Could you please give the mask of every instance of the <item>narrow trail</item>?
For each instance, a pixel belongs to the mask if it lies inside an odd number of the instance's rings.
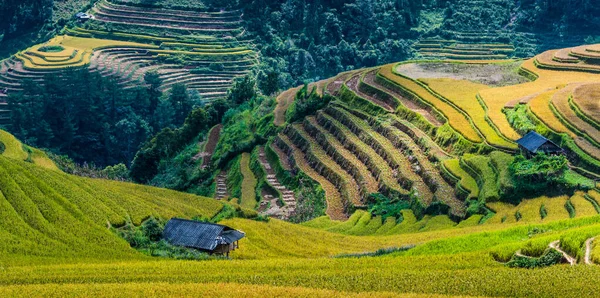
[[[571,266],[575,265],[577,262],[577,260],[568,254],[560,248],[560,240],[557,240],[549,244],[549,247],[554,249],[561,253],[563,256]]]
[[[271,195],[263,195],[263,204],[268,204],[269,200],[271,203],[271,208],[267,209],[264,213],[270,216],[275,216],[281,219],[287,220],[295,211],[297,202],[293,191],[289,190],[278,180],[272,167],[266,158],[264,151],[264,147],[259,147],[259,161],[266,173],[266,179],[269,185],[281,192],[283,198],[281,198],[285,205],[281,207],[277,206],[277,198],[275,198]]]
[[[204,147],[204,151],[202,155],[203,160],[202,161],[202,169],[203,169],[207,168],[210,164],[212,156],[215,150],[220,137],[220,135],[222,128],[222,124],[218,124],[210,130],[209,135],[207,139],[207,142]]]
[[[229,196],[226,182],[227,176],[227,172],[223,171],[222,171],[217,175],[216,180],[216,187],[215,198],[219,200],[225,199]]]
[[[586,239],[585,246],[586,248],[584,261],[586,265],[592,265],[594,264],[591,258],[592,245],[594,240],[595,240],[595,237],[587,240]]]

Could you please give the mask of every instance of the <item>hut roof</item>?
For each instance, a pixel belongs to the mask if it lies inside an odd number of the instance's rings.
[[[547,143],[551,144],[551,145],[557,149],[560,149],[560,147],[551,141],[539,134],[534,131],[531,131],[524,136],[520,139],[516,141],[519,145],[531,152],[536,153],[539,148],[543,145]]]
[[[189,247],[209,251],[213,251],[219,244],[230,244],[244,237],[244,233],[223,225],[175,218],[172,218],[166,225],[163,232],[163,237],[172,245]]]

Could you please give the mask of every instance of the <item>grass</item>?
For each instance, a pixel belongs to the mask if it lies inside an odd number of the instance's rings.
[[[497,133],[496,128],[492,127],[486,119],[487,113],[484,108],[478,103],[477,94],[482,90],[488,89],[488,86],[464,80],[442,79],[422,79],[421,81],[434,91],[443,96],[468,114],[474,124],[483,135],[488,143],[495,146],[513,149],[516,149],[516,145],[512,142],[507,141],[505,138]]]
[[[456,109],[443,100],[431,93],[421,85],[410,79],[399,75],[393,71],[394,65],[388,65],[382,67],[379,72],[379,74],[408,90],[420,98],[427,104],[432,106],[443,114],[448,120],[451,126],[469,140],[476,143],[479,143],[483,141],[477,132],[471,125],[468,119]]]
[[[448,159],[443,162],[443,166],[454,176],[460,178],[460,186],[469,192],[469,198],[479,198],[479,188],[475,179],[471,175],[461,168],[460,163],[458,159]]]
[[[480,188],[479,199],[485,202],[499,201],[499,188],[497,182],[497,176],[490,164],[490,158],[485,156],[479,155],[465,154],[461,160],[461,166],[468,172],[475,176]]]
[[[596,210],[594,205],[589,201],[585,199],[585,193],[581,192],[577,192],[569,199],[573,206],[574,206],[576,217],[584,217],[598,215],[598,211]]]
[[[243,178],[242,186],[241,191],[242,192],[241,199],[241,206],[245,208],[251,209],[255,209],[257,202],[255,189],[257,184],[257,180],[250,168],[250,153],[243,153],[241,157],[240,165]]]

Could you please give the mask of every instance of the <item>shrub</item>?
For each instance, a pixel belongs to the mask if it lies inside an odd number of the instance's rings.
[[[410,203],[404,200],[396,199],[391,199],[379,193],[370,194],[367,200],[367,204],[369,208],[369,212],[374,216],[381,216],[383,222],[389,217],[402,218],[400,211],[406,209],[410,209]]]
[[[286,114],[286,121],[291,123],[299,120],[304,118],[305,116],[314,114],[316,111],[321,109],[327,105],[331,100],[331,96],[326,95],[320,96],[316,91],[316,87],[315,87],[309,91],[308,89],[308,85],[304,85],[304,87],[298,91],[296,95],[296,99],[289,108]]]
[[[38,51],[43,52],[50,52],[48,53],[56,52],[60,52],[64,50],[64,47],[63,47],[59,45],[50,45],[48,46],[43,46],[38,49]]]
[[[527,268],[529,269],[546,267],[554,265],[560,263],[563,257],[561,253],[554,249],[547,249],[541,257],[537,258],[524,257],[520,256],[514,256],[506,265],[512,268]]]
[[[546,155],[541,153],[528,160],[522,155],[516,156],[514,160],[509,166],[509,171],[512,177],[516,191],[525,194],[538,194],[547,192],[548,189],[556,189],[556,187],[567,186],[564,177],[565,173],[568,169],[568,165],[566,157],[562,155]]]

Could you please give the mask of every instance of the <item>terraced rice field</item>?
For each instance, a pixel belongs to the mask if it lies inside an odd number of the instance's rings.
[[[497,128],[491,126],[487,119],[487,115],[486,108],[481,106],[478,101],[477,97],[480,91],[490,88],[482,84],[473,83],[469,81],[448,79],[423,79],[421,81],[434,91],[450,101],[462,110],[466,112],[477,128],[485,138],[488,143],[496,147],[512,149],[516,149],[516,145],[512,142],[510,142],[497,132]]]
[[[8,94],[21,91],[21,81],[26,78],[41,81],[46,74],[57,73],[67,68],[77,68],[86,67],[105,76],[113,76],[126,88],[136,87],[144,84],[144,74],[150,71],[157,71],[162,81],[162,90],[167,90],[177,83],[183,83],[190,89],[197,90],[205,101],[224,97],[235,78],[246,75],[257,63],[257,54],[252,50],[253,44],[244,37],[241,22],[241,12],[237,11],[205,12],[160,8],[151,9],[138,7],[130,3],[103,0],[95,4],[89,12],[96,17],[88,22],[101,29],[109,24],[111,30],[98,29],[94,30],[77,27],[65,29],[66,35],[56,37],[45,43],[31,47],[2,62],[0,69],[0,87],[5,88]],[[0,124],[10,123],[10,111],[0,106]],[[47,46],[60,46],[64,49],[59,52],[44,52],[39,49]],[[0,101],[4,101],[6,94],[0,94]],[[188,37],[191,32],[195,37]]]
[[[264,194],[260,203],[259,211],[265,215],[285,220],[289,219],[295,212],[297,204],[297,200],[293,191],[290,190],[280,182],[272,165],[266,157],[264,147],[258,147],[258,158],[261,166],[264,171],[266,182],[277,191],[280,197],[275,197],[270,194]],[[290,171],[291,167],[287,161],[287,156],[283,156],[283,152],[278,148],[274,146],[270,147],[280,156],[279,159],[284,170]],[[284,206],[280,206],[282,201]]]
[[[479,187],[476,180],[460,166],[460,161],[457,159],[448,159],[443,162],[444,168],[450,172],[454,176],[459,179],[459,186],[469,193],[468,198],[478,198],[479,194]]]
[[[566,87],[562,90],[558,92],[552,97],[551,104],[553,110],[560,120],[578,134],[590,139],[590,141],[600,144],[600,130],[582,119],[572,109],[569,102],[570,99],[574,90],[580,86],[577,84],[573,84]]]
[[[213,217],[228,203],[197,196],[128,183],[81,178],[50,170],[20,160],[23,156],[14,140],[0,135],[9,150],[0,159],[0,206],[3,213],[0,219],[0,262],[4,266],[0,278],[0,295],[98,296],[145,295],[153,296],[210,295],[224,297],[223,293],[253,297],[272,296],[349,297],[435,297],[439,295],[459,295],[536,297],[543,291],[562,297],[593,296],[597,289],[594,283],[580,281],[580,275],[595,279],[600,278],[594,266],[554,266],[540,270],[521,270],[510,268],[504,264],[517,251],[534,253],[536,247],[558,242],[561,250],[580,257],[591,242],[591,259],[597,262],[598,248],[591,239],[600,234],[600,217],[594,215],[589,197],[600,198],[596,191],[576,193],[573,197],[539,198],[523,201],[518,207],[499,203],[492,209],[499,213],[483,224],[481,215],[476,215],[458,224],[445,215],[417,217],[412,210],[403,210],[397,218],[377,216],[362,210],[355,212],[346,220],[320,217],[300,225],[272,219],[268,222],[237,218],[228,219],[219,223],[244,231],[246,236],[232,255],[235,260],[186,261],[142,255],[106,227],[122,225],[130,220],[137,225],[150,216],[165,218],[202,216]],[[312,176],[319,177],[306,163],[303,153],[282,133],[277,144],[294,157],[295,165]],[[569,199],[577,215],[572,220],[564,206]]]
[[[312,168],[309,164],[303,151],[296,147],[290,139],[286,135],[279,134],[276,140],[276,143],[279,148],[289,156],[293,156],[295,165],[302,171],[321,185],[326,194],[327,204],[327,208],[326,213],[331,219],[336,220],[346,219],[347,215],[344,211],[342,205],[342,196],[335,185]]]
[[[483,140],[475,129],[471,124],[468,118],[462,113],[446,101],[436,96],[424,87],[415,81],[397,74],[393,71],[394,65],[389,65],[381,68],[379,72],[382,76],[397,84],[431,107],[445,116],[451,126],[460,133],[467,139],[473,142],[478,143],[482,142]]]
[[[281,127],[285,122],[285,117],[287,110],[294,100],[297,93],[302,87],[301,86],[289,89],[281,93],[276,99],[277,105],[274,111],[274,124]]]
[[[573,92],[572,97],[572,101],[576,109],[580,110],[584,117],[585,118],[589,119],[593,122],[600,123],[600,101],[598,100],[600,97],[600,84],[586,84],[576,88]]]
[[[437,37],[433,38],[426,38],[422,39],[414,45],[420,55],[424,59],[432,59],[439,60],[443,59],[452,60],[499,60],[506,59],[514,55],[515,49],[513,45],[503,43],[495,42],[494,37],[500,35],[502,32],[464,32],[448,31],[444,33],[449,37],[446,39]]]
[[[566,206],[567,200],[571,202],[574,207],[574,217],[585,217],[598,215],[597,211],[592,203],[584,197],[585,194],[580,192],[569,198],[568,196],[554,197],[541,197],[533,199],[529,199],[525,200],[516,206],[500,202],[492,203],[486,205],[497,214],[487,221],[486,224],[511,223],[532,223],[537,222],[558,220],[572,218]],[[546,211],[542,219],[542,209]]]

